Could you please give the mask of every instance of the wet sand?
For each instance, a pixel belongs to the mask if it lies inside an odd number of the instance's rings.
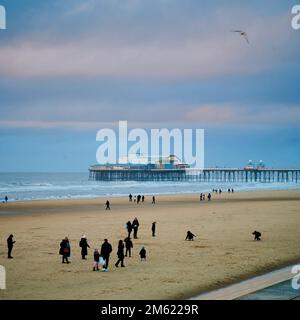
[[[146,197],[146,202],[139,205],[129,203],[127,198],[111,198],[111,211],[105,211],[105,199],[40,201],[0,204],[0,265],[5,266],[7,274],[7,290],[0,290],[0,299],[184,299],[295,263],[300,262],[300,189],[291,191],[245,192],[230,194],[214,195],[211,202],[199,202],[199,195],[165,196],[157,196],[157,204],[153,206],[150,197]],[[135,216],[140,220],[139,239],[135,239],[132,258],[125,258],[126,268],[115,268],[117,243],[126,236],[125,224],[128,220],[132,221]],[[92,254],[94,248],[100,248],[104,238],[108,238],[113,247],[110,263],[109,273],[92,272],[93,261]],[[61,263],[61,258],[58,254],[60,241],[65,236],[69,237],[72,250],[72,259],[69,265]],[[82,234],[86,234],[91,248],[86,261],[82,261],[78,244]],[[10,233],[14,233],[16,242],[13,252],[14,259],[10,260],[6,259],[6,239]],[[147,261],[140,262],[138,254],[141,245],[145,245],[147,252]],[[198,236],[193,242],[184,241],[188,229]],[[262,234],[262,241],[254,242],[251,232],[258,229]],[[157,221],[157,236],[153,238],[151,234],[151,225],[152,221]]]

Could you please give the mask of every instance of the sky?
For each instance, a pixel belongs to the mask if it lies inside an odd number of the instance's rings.
[[[0,171],[87,171],[89,165],[96,163],[96,152],[99,144],[96,140],[96,131],[108,127],[115,128],[119,120],[127,120],[131,128],[200,128],[205,130],[205,166],[243,167],[250,159],[254,161],[262,160],[270,167],[300,167],[300,32],[291,28],[292,8],[298,2],[286,0],[221,1],[203,0],[70,0],[66,1],[14,0],[0,0],[0,4],[6,8],[7,30],[0,30]],[[242,37],[231,30],[245,30],[250,44]]]

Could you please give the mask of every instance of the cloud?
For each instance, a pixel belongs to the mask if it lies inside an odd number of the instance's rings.
[[[299,126],[300,120],[300,106],[279,106],[281,105],[266,106],[263,108],[239,105],[221,104],[219,105],[205,105],[194,108],[186,113],[186,120],[192,122],[197,122],[204,123],[208,125],[224,125],[229,124],[234,126],[245,125],[270,125],[274,126],[279,125],[289,125],[293,126],[294,125]]]
[[[298,43],[291,43],[292,32],[286,16],[274,16],[263,19],[256,18],[247,29],[251,44],[247,45],[244,39],[235,34],[231,33],[227,22],[226,28],[222,28],[222,18],[216,15],[214,25],[206,18],[202,18],[200,22],[190,21],[185,17],[178,27],[174,25],[153,27],[155,35],[148,36],[149,31],[140,30],[135,26],[126,30],[110,29],[106,30],[106,35],[102,36],[103,31],[99,32],[92,31],[90,35],[84,34],[75,40],[50,42],[27,38],[25,40],[9,43],[0,47],[0,71],[2,75],[21,78],[40,77],[96,77],[126,79],[148,79],[165,80],[197,78],[206,78],[236,74],[251,74],[260,72],[293,60],[299,50]],[[89,9],[93,2],[81,5],[81,10]],[[187,26],[184,30],[180,30],[186,21]]]
[[[170,102],[168,103],[143,105],[135,106],[125,106],[119,107],[106,105],[101,107],[95,105],[91,105],[80,108],[72,106],[64,108],[62,113],[58,113],[56,109],[51,108],[39,109],[34,107],[25,108],[15,114],[5,119],[0,120],[0,128],[13,129],[19,128],[28,129],[53,129],[57,128],[81,130],[96,130],[109,127],[117,127],[118,121],[127,120],[130,127],[156,128],[169,127],[199,127],[203,128],[212,127],[224,127],[229,126],[234,127],[273,126],[286,126],[299,127],[300,119],[300,105],[268,105],[263,108],[257,106],[234,104],[222,104],[184,105]],[[32,115],[26,118],[26,114]],[[111,113],[106,111],[111,109]],[[73,114],[71,110],[75,110]]]

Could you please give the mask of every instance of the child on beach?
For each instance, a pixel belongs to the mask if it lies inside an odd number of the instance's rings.
[[[139,254],[142,262],[143,259],[146,260],[146,251],[143,245],[142,247]]]
[[[94,262],[93,271],[97,271],[95,270],[99,271],[100,255],[99,251],[100,250],[96,249],[94,251]]]

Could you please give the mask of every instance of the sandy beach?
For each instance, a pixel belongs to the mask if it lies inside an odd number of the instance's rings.
[[[18,202],[0,205],[0,265],[5,266],[7,274],[7,290],[0,290],[0,299],[182,299],[225,286],[256,275],[295,263],[300,262],[300,190],[281,191],[239,192],[231,194],[214,195],[211,202],[199,202],[199,195],[165,196],[157,196],[157,205],[152,205],[150,197],[146,197],[145,203],[139,204],[129,203],[127,198],[111,198],[111,211],[105,211],[105,199],[68,200],[50,201]],[[133,256],[125,259],[126,268],[115,268],[118,239],[125,239],[126,234],[125,223],[138,217],[140,224],[138,239],[133,242]],[[110,263],[109,273],[93,272],[93,248],[100,248],[104,238],[108,238],[113,247]],[[66,235],[70,238],[72,254],[70,265],[62,264],[59,254],[59,243]],[[91,248],[86,261],[81,261],[79,242],[82,234],[86,234]],[[14,233],[16,242],[13,252],[14,259],[7,260],[6,240],[10,233]],[[138,255],[141,245],[145,245],[147,252],[147,262],[141,262]],[[187,230],[191,230],[197,236],[194,242],[184,241]],[[262,241],[255,242],[251,233],[258,229],[262,234]],[[157,220],[157,237],[151,237],[151,223]]]

